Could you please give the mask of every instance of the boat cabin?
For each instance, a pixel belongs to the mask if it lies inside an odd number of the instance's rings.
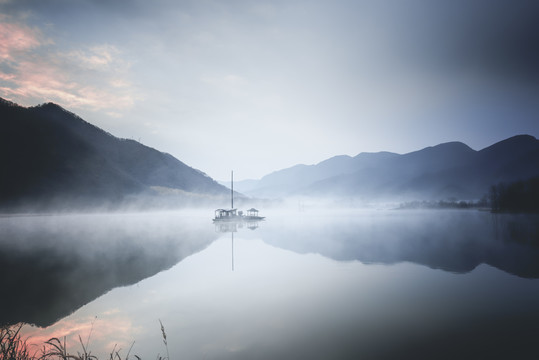
[[[239,217],[241,217],[242,213],[240,210],[240,214],[237,213],[237,209],[218,209],[216,210],[215,211],[215,216],[214,220],[230,220],[235,219]]]
[[[252,208],[248,210],[246,210],[247,216],[252,217],[258,217],[258,215],[259,211],[257,209],[253,208]]]

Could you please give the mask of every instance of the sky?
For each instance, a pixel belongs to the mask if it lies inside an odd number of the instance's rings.
[[[274,171],[298,164],[314,164],[336,155],[383,151],[405,153],[449,141],[461,141],[478,150],[516,134],[539,135],[539,2],[520,0],[380,0],[366,1],[274,0],[270,1],[214,0],[0,0],[0,96],[26,107],[52,101],[120,138],[130,138],[169,154],[219,180],[227,180],[232,169],[236,179],[256,179]]]

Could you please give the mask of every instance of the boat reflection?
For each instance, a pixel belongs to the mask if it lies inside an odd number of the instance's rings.
[[[240,221],[215,222],[215,231],[221,233],[236,232],[240,229],[244,229],[255,230],[259,228],[259,221],[248,221],[242,220]]]
[[[238,232],[238,230],[242,229],[255,230],[259,228],[259,221],[250,221],[244,219],[237,221],[214,222],[215,226],[215,231],[219,233],[231,233],[231,270],[234,271],[234,233]]]

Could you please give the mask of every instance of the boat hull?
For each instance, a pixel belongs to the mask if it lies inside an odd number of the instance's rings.
[[[212,222],[242,222],[257,221],[261,221],[265,219],[265,217],[255,216],[237,216],[231,217],[233,216],[229,216],[227,217],[214,218]]]

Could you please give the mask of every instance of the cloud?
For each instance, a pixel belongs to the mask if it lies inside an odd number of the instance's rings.
[[[80,67],[89,70],[108,70],[112,67],[117,67],[119,62],[117,59],[120,53],[114,46],[108,45],[101,45],[97,46],[94,46],[87,49],[79,49],[73,50],[64,55],[80,65]]]
[[[3,61],[12,61],[19,55],[40,45],[40,36],[39,32],[26,26],[4,22],[5,18],[4,16],[0,16],[0,59]]]
[[[23,104],[31,104],[52,101],[75,110],[82,109],[97,111],[102,110],[116,117],[121,116],[121,112],[132,108],[136,100],[141,97],[129,78],[130,63],[122,58],[122,53],[117,47],[107,44],[89,45],[63,50],[38,30],[29,27],[22,23],[12,21],[4,15],[0,24],[0,95]]]

